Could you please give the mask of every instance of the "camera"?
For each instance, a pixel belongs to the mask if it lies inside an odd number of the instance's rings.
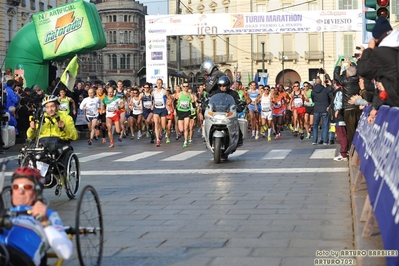
[[[319,68],[318,73],[320,74],[324,74],[325,72],[323,68]]]
[[[355,53],[353,56],[353,58],[357,58],[360,57],[360,53]]]
[[[362,48],[359,46],[354,47],[357,49],[355,50],[360,50]]]

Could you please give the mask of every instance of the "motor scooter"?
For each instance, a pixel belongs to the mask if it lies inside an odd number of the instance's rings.
[[[244,140],[247,130],[247,121],[244,119],[238,119],[238,112],[236,103],[231,95],[223,93],[219,93],[212,96],[208,101],[204,116],[204,135],[207,148],[214,154],[214,163],[220,163],[221,160],[226,160],[228,156],[236,151],[238,144],[240,127]]]

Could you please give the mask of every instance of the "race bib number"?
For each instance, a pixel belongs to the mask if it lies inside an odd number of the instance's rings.
[[[155,106],[159,107],[163,106],[163,102],[161,101],[156,101],[155,104]]]
[[[274,108],[278,109],[276,108],[281,108],[281,101],[277,101],[274,105]]]
[[[86,115],[90,116],[94,116],[95,114],[93,110],[89,109],[86,110]]]
[[[262,110],[263,112],[267,112],[271,111],[271,108],[269,107],[263,107]]]
[[[189,107],[189,101],[180,101],[180,108],[183,109],[188,109]]]
[[[116,108],[112,106],[108,106],[110,107],[107,107],[107,111],[109,112],[113,112],[117,109]]]
[[[143,104],[144,108],[149,109],[151,108],[152,104],[152,102],[150,101],[144,101]]]
[[[59,107],[59,110],[62,111],[67,111],[69,106],[69,103],[61,103]]]
[[[138,105],[134,105],[133,109],[136,110],[140,110],[140,106]]]
[[[294,101],[294,105],[297,109],[298,108],[303,106],[303,102],[301,98],[295,98]]]
[[[44,163],[40,161],[37,161],[36,164],[37,168],[40,172],[41,176],[45,176],[49,168],[49,164]]]

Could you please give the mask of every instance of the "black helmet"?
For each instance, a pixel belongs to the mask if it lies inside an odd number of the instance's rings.
[[[219,87],[221,85],[227,86],[225,87],[230,88],[231,82],[228,76],[223,76],[219,78],[218,83]]]

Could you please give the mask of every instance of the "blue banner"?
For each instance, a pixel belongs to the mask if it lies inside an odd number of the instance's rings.
[[[378,114],[373,124],[367,124],[367,118],[371,108],[366,108],[363,113],[358,125],[356,134],[353,141],[354,146],[360,157],[360,170],[365,177],[369,196],[372,207],[377,220],[383,241],[385,250],[399,250],[399,151],[399,108],[391,108],[383,106],[378,110]],[[387,265],[399,265],[399,256],[387,257]]]

